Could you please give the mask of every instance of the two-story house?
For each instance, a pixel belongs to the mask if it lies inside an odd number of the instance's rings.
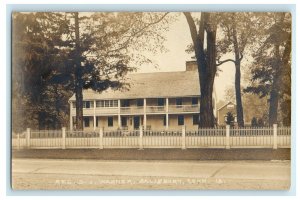
[[[200,88],[197,67],[195,61],[186,61],[186,71],[130,74],[128,76],[130,87],[126,90],[115,90],[109,89],[100,93],[90,90],[83,90],[83,104],[84,130],[95,130],[102,127],[106,130],[128,129],[129,130],[138,129],[141,125],[148,129],[159,130],[174,129],[179,130],[183,125],[188,129],[197,129],[199,121],[200,101]],[[75,100],[75,94],[70,99],[70,126],[73,130],[76,113]],[[213,95],[214,113],[216,117],[216,96],[214,91]]]

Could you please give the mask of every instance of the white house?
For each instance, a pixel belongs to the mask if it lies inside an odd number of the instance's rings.
[[[160,130],[169,129],[178,129],[182,126],[186,126],[187,129],[198,129],[200,105],[200,91],[197,67],[195,61],[186,61],[186,71],[145,73],[133,74],[128,75],[130,87],[127,91],[115,90],[109,89],[101,93],[90,90],[83,90],[83,104],[84,130],[95,130],[101,127],[107,130],[126,129],[130,130],[137,129],[141,126],[151,129],[156,129]],[[70,127],[73,128],[76,114],[75,99],[75,94],[70,99]],[[214,114],[216,117],[216,94],[214,89],[213,96]]]

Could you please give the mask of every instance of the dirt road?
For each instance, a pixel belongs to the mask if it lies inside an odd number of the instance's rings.
[[[70,159],[12,159],[12,183],[13,189],[288,189],[290,184],[290,161],[114,161],[88,160],[78,159],[74,160]]]

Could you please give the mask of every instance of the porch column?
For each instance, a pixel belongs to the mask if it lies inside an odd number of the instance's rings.
[[[72,101],[70,101],[70,131],[74,130],[73,129],[73,121],[72,108]]]
[[[94,107],[93,118],[94,132],[96,129],[96,100],[94,100]]]
[[[121,121],[120,108],[121,107],[120,98],[118,101],[118,127],[121,128]]]
[[[169,100],[170,99],[166,98],[166,128],[168,131],[169,123],[169,114],[168,116],[169,110]]]
[[[147,127],[147,122],[146,109],[146,98],[144,98],[144,121],[143,119],[144,123],[144,130],[148,129],[147,128],[146,125]]]

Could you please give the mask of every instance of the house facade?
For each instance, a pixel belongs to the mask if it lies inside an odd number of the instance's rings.
[[[200,105],[200,93],[199,80],[196,61],[186,61],[186,71],[145,73],[133,74],[128,75],[128,81],[129,85],[128,89],[118,90],[109,89],[100,93],[90,90],[83,90],[83,101],[84,130],[97,130],[104,127],[104,130],[112,130],[123,129],[130,130],[139,129],[140,125],[149,130],[180,130],[183,125],[189,130],[198,129]],[[70,129],[76,129],[75,124],[76,109],[75,102],[75,94],[70,99]],[[216,96],[214,89],[213,97],[214,113],[216,117]]]
[[[237,121],[236,104],[233,104],[235,103],[228,101],[230,102],[228,102],[224,105],[217,109],[217,122],[219,126],[224,126],[226,125],[227,115],[228,112],[232,113],[234,117],[234,123],[238,122]]]

